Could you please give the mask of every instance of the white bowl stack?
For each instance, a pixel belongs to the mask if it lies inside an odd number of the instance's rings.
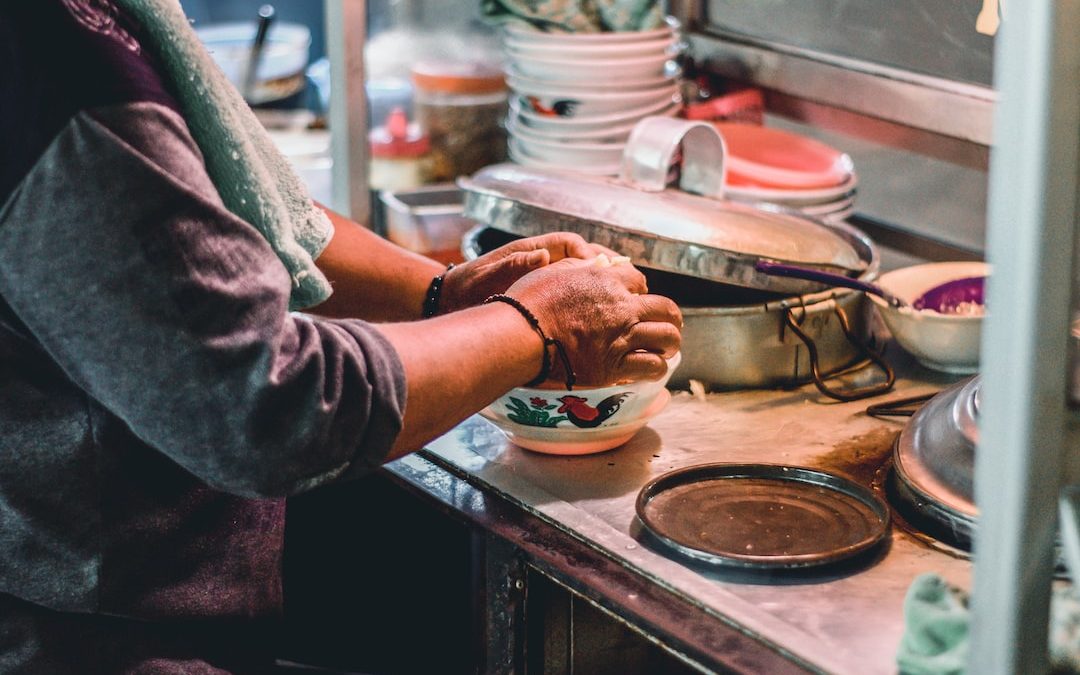
[[[503,30],[503,43],[507,61],[507,82],[511,91],[507,127],[510,159],[526,166],[572,170],[597,175],[617,175],[624,145],[632,129],[639,120],[650,115],[675,115],[681,108],[677,67],[673,60],[682,46],[677,32],[672,25],[648,31],[589,33],[546,33],[510,24]]]

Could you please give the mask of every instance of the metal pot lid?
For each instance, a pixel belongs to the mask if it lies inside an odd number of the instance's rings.
[[[928,401],[912,416],[897,439],[894,455],[894,467],[904,489],[925,515],[944,524],[962,538],[970,539],[978,513],[973,492],[976,447],[978,442],[978,420],[981,380],[980,376],[971,376],[943,390]]]
[[[781,293],[802,294],[827,288],[820,283],[763,274],[753,268],[759,260],[782,262],[855,276],[864,274],[871,263],[851,240],[850,233],[781,208],[765,210],[723,199],[723,140],[711,124],[651,116],[635,126],[624,152],[620,177],[602,177],[506,164],[493,165],[457,182],[465,193],[464,207],[466,216],[495,228],[526,237],[556,231],[570,231],[630,257],[634,264],[740,286]],[[668,186],[669,172],[681,152],[679,187]]]
[[[670,472],[650,481],[639,493],[635,511],[646,532],[658,543],[676,553],[702,563],[746,569],[796,569],[834,563],[868,551],[882,541],[889,533],[890,515],[887,504],[871,490],[845,478],[826,472],[787,465],[718,463],[694,466]]]

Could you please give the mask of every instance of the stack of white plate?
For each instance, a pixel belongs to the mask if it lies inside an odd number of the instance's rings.
[[[844,221],[854,213],[857,179],[851,159],[848,155],[821,142],[795,133],[769,127],[736,123],[715,123],[725,141],[725,196],[732,200],[751,203],[769,203],[797,210],[808,216],[829,222]]]
[[[681,108],[678,83],[678,69],[673,60],[682,46],[674,25],[648,31],[592,33],[545,33],[510,24],[503,31],[503,43],[507,61],[507,81],[511,94],[507,124],[510,158],[520,164],[544,168],[568,169],[590,174],[617,175],[623,148],[632,128],[641,118],[652,115],[674,116]]]

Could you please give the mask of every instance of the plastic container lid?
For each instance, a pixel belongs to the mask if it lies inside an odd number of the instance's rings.
[[[726,161],[729,185],[751,186],[798,190],[827,188],[841,185],[851,178],[853,172],[852,161],[848,155],[816,140],[797,134],[774,128],[749,124],[720,122],[714,124],[724,138],[727,154]]]
[[[384,158],[413,158],[423,156],[430,151],[430,138],[414,123],[409,123],[407,116],[403,108],[398,107],[391,111],[384,126],[377,127],[370,132],[369,136],[370,152],[373,157]]]
[[[412,71],[412,79],[416,87],[425,91],[452,94],[484,94],[500,92],[506,89],[505,75],[499,65],[483,62],[446,62],[424,61],[414,64]]]

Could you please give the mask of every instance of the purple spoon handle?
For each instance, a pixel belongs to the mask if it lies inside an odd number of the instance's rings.
[[[760,272],[774,276],[781,276],[801,279],[860,290],[880,297],[891,305],[898,307],[906,305],[903,301],[876,285],[858,280],[847,276],[815,269],[761,260],[755,264],[755,269]]]

